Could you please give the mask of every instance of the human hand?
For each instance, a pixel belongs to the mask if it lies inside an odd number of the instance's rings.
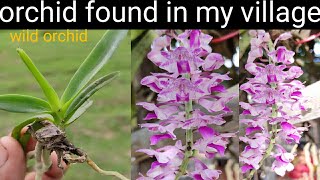
[[[36,175],[34,171],[31,172],[27,172],[26,159],[26,155],[18,141],[13,138],[9,136],[5,136],[0,139],[0,175],[1,179],[8,180],[34,180]],[[52,166],[43,176],[42,180],[58,180],[62,179],[64,173],[62,169],[58,168],[57,163],[57,156],[54,152],[51,155],[52,162]],[[29,152],[35,149],[35,141],[30,140],[26,149],[28,153]],[[66,164],[62,163],[65,170],[67,168]]]

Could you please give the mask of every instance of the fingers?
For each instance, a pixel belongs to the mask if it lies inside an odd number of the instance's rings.
[[[62,177],[64,173],[64,170],[65,172],[67,170],[67,166],[63,161],[61,162],[63,167],[63,170],[58,167],[57,155],[54,151],[51,155],[52,163],[52,165],[50,169],[46,173],[47,176],[52,177],[58,178],[62,178]]]
[[[63,170],[58,167],[57,156],[55,152],[54,151],[51,155],[52,165],[49,170],[45,173],[44,174],[42,180],[58,180],[62,179],[64,173],[67,169],[68,167],[62,160],[62,165],[64,168],[64,170]],[[35,140],[32,138],[31,137],[29,141],[27,144],[26,149],[26,153],[27,153],[34,150],[36,145],[36,140]],[[34,172],[30,172],[25,176],[25,180],[34,180],[36,175],[36,173]],[[22,129],[21,133],[22,135],[26,132],[28,128],[26,127]]]
[[[55,152],[54,151],[51,155],[52,162],[52,166],[51,167],[43,176],[43,180],[58,180],[62,179],[63,175],[67,168],[67,165],[63,162],[62,164],[64,168],[64,170],[63,170],[58,167],[57,156]],[[34,180],[36,175],[35,172],[31,172],[26,175],[25,180]]]
[[[27,153],[34,150],[35,149],[36,141],[37,140],[34,140],[31,136],[27,144],[26,149],[26,153]],[[28,127],[24,127],[21,131],[21,136],[23,136],[28,129]]]
[[[7,136],[0,138],[0,175],[1,179],[12,180],[14,180],[23,179],[25,175],[26,169],[25,155],[21,146],[14,138]]]

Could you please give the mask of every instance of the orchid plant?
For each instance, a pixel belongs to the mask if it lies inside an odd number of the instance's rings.
[[[241,115],[241,124],[245,126],[245,135],[240,138],[246,145],[238,160],[242,163],[241,171],[248,174],[247,179],[251,179],[256,171],[261,167],[266,159],[270,156],[274,158],[272,169],[277,175],[284,176],[286,171],[290,171],[294,168],[292,162],[294,155],[279,144],[286,144],[299,143],[302,133],[308,129],[301,127],[295,127],[294,122],[300,118],[300,110],[306,110],[305,104],[308,99],[301,93],[304,87],[303,83],[296,79],[304,73],[300,67],[292,65],[294,62],[294,52],[289,50],[284,46],[279,45],[280,41],[287,40],[293,36],[288,32],[282,34],[274,41],[272,41],[269,34],[263,30],[252,30],[248,32],[252,37],[250,42],[251,44],[251,49],[248,55],[247,63],[244,68],[255,77],[246,79],[249,80],[240,86],[240,89],[248,93],[250,103],[240,102],[240,106],[244,109]]]
[[[176,141],[174,145],[169,145],[156,149],[141,149],[137,151],[156,158],[145,176],[141,175],[137,180],[149,180],[178,179],[183,176],[188,176],[198,180],[213,180],[218,179],[221,171],[208,168],[196,155],[199,154],[205,155],[206,158],[211,159],[218,153],[223,156],[230,137],[234,137],[236,133],[225,133],[221,134],[214,130],[210,125],[221,125],[225,123],[223,116],[227,113],[232,111],[225,105],[234,97],[227,94],[225,88],[221,83],[226,80],[230,80],[228,74],[213,73],[212,71],[219,69],[224,64],[224,60],[223,56],[217,53],[213,53],[209,44],[212,38],[211,36],[203,33],[199,30],[187,30],[181,33],[174,30],[161,30],[157,31],[159,35],[154,41],[148,54],[148,58],[157,66],[167,72],[163,73],[155,73],[142,79],[141,84],[148,87],[157,94],[157,103],[141,102],[136,104],[150,111],[143,120],[159,119],[159,123],[145,123],[140,126],[156,133],[150,139],[150,145],[157,145],[161,140],[170,139]],[[185,142],[177,137],[174,131],[178,129],[185,130]],[[194,165],[193,169],[188,172],[188,165],[192,162]],[[202,138],[194,139],[194,133],[199,133]]]
[[[117,172],[101,170],[86,154],[79,149],[74,147],[66,138],[64,133],[65,129],[79,118],[92,104],[92,100],[89,99],[93,94],[106,85],[119,75],[119,72],[114,72],[102,77],[88,85],[89,82],[105,64],[110,58],[122,40],[126,37],[127,31],[123,30],[111,30],[106,32],[71,79],[61,98],[60,99],[56,92],[37,68],[27,54],[22,49],[18,48],[17,51],[23,61],[38,83],[47,99],[45,100],[31,96],[16,94],[10,94],[0,95],[0,109],[11,112],[24,113],[36,113],[37,115],[26,120],[14,128],[11,135],[20,142],[24,148],[29,140],[31,135],[37,140],[37,143],[34,154],[36,161],[35,169],[36,171],[36,180],[42,179],[42,175],[52,165],[50,155],[52,151],[56,151],[58,156],[58,162],[61,163],[61,159],[68,163],[79,162],[87,162],[93,169],[102,174],[115,176],[121,179],[128,179]],[[28,131],[23,135],[21,135],[21,129],[27,126],[32,130]],[[72,155],[84,156],[81,158],[73,160]],[[62,167],[60,163],[58,167]]]

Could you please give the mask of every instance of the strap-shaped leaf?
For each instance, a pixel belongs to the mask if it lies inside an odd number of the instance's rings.
[[[65,118],[68,119],[65,124],[68,125],[69,125],[79,118],[83,113],[85,113],[88,108],[92,105],[93,101],[91,100],[87,100],[86,102],[82,104],[82,106],[75,111],[76,112],[70,114],[70,115],[72,114],[72,116],[70,117]]]
[[[25,53],[22,49],[18,48],[17,51],[19,55],[23,61],[35,78],[43,91],[49,102],[51,106],[54,111],[58,110],[60,103],[59,98],[57,94],[53,88],[48,82],[46,79],[37,68],[34,64],[30,57]]]
[[[3,110],[11,112],[24,113],[37,113],[50,112],[51,110],[50,105],[45,101],[41,99],[35,97],[23,95],[15,94],[7,94],[5,95],[0,95],[0,109]]]
[[[71,117],[75,111],[77,111],[78,108],[82,106],[82,104],[88,100],[93,94],[103,87],[108,84],[114,79],[118,76],[119,76],[119,72],[114,72],[102,77],[95,81],[78,94],[73,101],[72,101],[65,114],[65,118],[67,119],[67,117]]]
[[[94,76],[105,64],[110,58],[120,43],[122,39],[126,38],[127,30],[109,30],[104,34],[102,38],[97,44],[77,71],[72,78],[67,87],[64,93],[61,98],[61,101],[63,104],[67,102],[79,93],[85,86]]]
[[[40,114],[42,115],[38,115],[30,118],[21,123],[15,127],[12,131],[12,132],[11,136],[16,139],[19,140],[21,136],[21,130],[26,126],[35,122],[39,121],[48,120],[53,122],[53,117],[51,115],[47,114]]]

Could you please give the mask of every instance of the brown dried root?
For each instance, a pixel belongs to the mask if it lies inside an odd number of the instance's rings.
[[[51,164],[50,154],[55,151],[57,155],[58,165],[59,168],[63,169],[62,160],[67,164],[76,163],[82,163],[86,162],[89,166],[99,173],[108,176],[114,176],[122,180],[130,180],[119,173],[114,171],[105,171],[99,168],[87,155],[87,154],[80,149],[76,147],[67,140],[65,132],[61,130],[55,125],[48,121],[42,121],[40,122],[42,126],[40,129],[35,130],[31,124],[28,130],[32,137],[37,140],[37,144],[35,152],[36,164],[35,168],[37,173],[36,180],[37,178],[41,179],[42,175],[50,168]]]

